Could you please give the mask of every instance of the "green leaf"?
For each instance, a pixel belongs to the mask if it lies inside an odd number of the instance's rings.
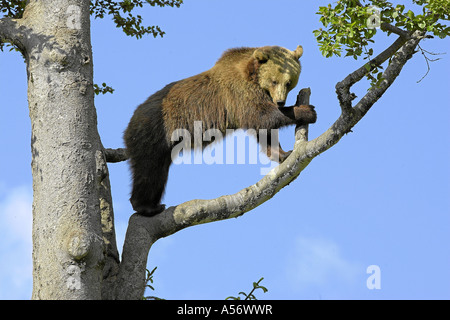
[[[413,3],[422,7],[423,15],[415,14],[412,7],[408,8],[403,4],[395,5],[388,1],[384,0],[365,0],[361,1],[347,0],[339,0],[327,6],[321,6],[317,12],[320,16],[319,20],[324,26],[323,30],[321,29],[312,32],[316,38],[321,52],[324,57],[341,56],[341,52],[346,49],[344,57],[352,56],[355,59],[362,58],[366,59],[373,54],[373,50],[369,45],[374,42],[373,37],[377,33],[377,29],[369,29],[367,25],[367,19],[375,12],[368,10],[368,5],[374,5],[381,9],[381,20],[405,31],[426,30],[431,33],[442,38],[449,36],[450,34],[449,26],[442,23],[450,20],[450,0],[412,0]],[[390,32],[378,29],[378,31],[385,32],[390,36]]]
[[[268,289],[267,288],[263,286],[259,286],[259,289],[262,289],[264,293],[268,292]]]
[[[127,0],[121,1],[99,0],[91,1],[90,12],[95,18],[103,18],[107,15],[111,16],[117,27],[122,29],[125,34],[129,36],[133,36],[139,39],[147,34],[151,34],[155,37],[159,36],[163,37],[164,33],[159,26],[148,26],[146,27],[142,25],[143,19],[141,15],[135,15],[131,12],[137,7],[143,7],[144,0]],[[146,3],[152,6],[156,5],[162,7],[166,6],[175,7],[173,6],[180,7],[184,0],[146,0]]]
[[[106,84],[107,83],[102,83],[102,87],[96,84],[93,85],[94,89],[95,96],[96,95],[109,93],[113,94],[112,93],[116,90],[114,89]]]

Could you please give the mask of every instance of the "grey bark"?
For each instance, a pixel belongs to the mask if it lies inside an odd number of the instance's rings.
[[[97,131],[96,112],[94,106],[92,52],[90,40],[90,23],[89,0],[58,0],[54,1],[30,1],[22,18],[17,20],[6,18],[0,20],[0,39],[4,42],[10,42],[18,46],[24,55],[27,63],[29,113],[32,126],[31,142],[33,185],[33,299],[101,299],[103,270],[114,254],[106,254],[115,244],[113,233],[111,200],[106,164],[100,139]]]
[[[370,68],[395,55],[384,73],[381,85],[370,89],[360,101],[353,105],[354,96],[350,91],[351,87],[368,72],[364,65],[335,86],[342,114],[327,131],[312,141],[308,141],[308,126],[296,127],[296,142],[292,153],[284,162],[255,184],[236,193],[209,200],[194,200],[169,208],[158,216],[147,218],[135,214],[130,217],[121,260],[118,255],[115,241],[114,220],[108,172],[106,161],[115,162],[126,160],[126,149],[104,149],[97,131],[96,113],[94,105],[92,52],[90,41],[89,0],[57,0],[29,1],[23,19],[0,18],[0,41],[13,43],[22,51],[27,63],[29,109],[32,126],[31,144],[33,183],[33,299],[140,299],[143,295],[147,258],[152,245],[159,239],[191,226],[240,216],[268,200],[297,177],[315,157],[337,143],[365,114],[394,81],[424,35],[418,32],[409,34],[384,26],[401,37],[372,61]],[[308,104],[310,89],[304,89],[299,96],[299,103]]]

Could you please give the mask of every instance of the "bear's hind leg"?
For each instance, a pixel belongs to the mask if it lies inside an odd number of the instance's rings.
[[[130,201],[135,211],[139,214],[145,216],[153,216],[165,210],[165,205],[160,203],[167,181],[169,168],[171,163],[170,152],[165,150],[152,151],[147,155],[138,159],[132,159],[133,183],[132,195]]]
[[[281,146],[279,142],[278,134],[275,130],[274,135],[274,139],[272,139],[272,132],[268,133],[261,134],[257,133],[256,136],[257,142],[259,143],[261,152],[265,153],[270,160],[280,163],[284,162],[291,153],[293,151],[284,151]]]

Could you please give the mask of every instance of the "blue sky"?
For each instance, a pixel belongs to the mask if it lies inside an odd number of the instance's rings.
[[[256,293],[260,299],[450,299],[450,293],[450,165],[450,107],[450,56],[446,54],[432,64],[428,76],[418,83],[427,70],[426,62],[420,53],[412,58],[396,81],[359,124],[335,146],[315,159],[298,178],[269,201],[240,218],[188,228],[155,243],[150,252],[148,268],[158,267],[154,277],[155,291],[148,294],[170,299],[222,299],[251,289],[252,282],[264,277],[262,284],[270,291]],[[95,83],[105,82],[116,89],[115,94],[96,97],[99,131],[105,147],[123,147],[122,134],[135,108],[150,95],[168,83],[208,70],[225,49],[242,46],[280,45],[294,50],[299,43],[304,47],[300,82],[288,98],[287,105],[292,105],[299,88],[312,87],[311,103],[316,106],[319,121],[310,127],[310,139],[317,137],[331,125],[340,114],[334,88],[335,84],[363,63],[352,58],[322,58],[312,31],[320,27],[316,10],[327,1],[281,1],[187,0],[180,8],[147,8],[140,12],[148,24],[158,24],[167,34],[162,38],[146,37],[140,40],[127,37],[108,20],[92,20],[92,36]],[[25,65],[19,54],[7,51],[0,54],[0,147],[3,152],[0,162],[0,299],[30,299],[32,289],[31,234],[32,180],[30,166],[30,123],[27,106]],[[263,164],[187,165],[172,165],[164,202],[170,206],[192,199],[209,199],[225,194],[231,194],[258,181]],[[128,163],[109,164],[115,211],[117,239],[121,249],[128,219],[132,211],[129,201],[130,179]],[[366,285],[369,265],[380,266],[381,289],[369,290]],[[423,49],[434,52],[449,52],[450,40],[433,39],[422,42]],[[285,150],[292,149],[294,128],[281,129],[281,142]],[[376,53],[396,38],[376,35]],[[364,96],[368,83],[355,85],[354,91],[360,97]]]

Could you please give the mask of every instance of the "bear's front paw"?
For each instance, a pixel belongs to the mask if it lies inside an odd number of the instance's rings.
[[[315,123],[317,119],[317,114],[313,105],[301,105],[299,106],[295,106],[294,110],[295,116],[295,118],[298,124],[304,124]]]

